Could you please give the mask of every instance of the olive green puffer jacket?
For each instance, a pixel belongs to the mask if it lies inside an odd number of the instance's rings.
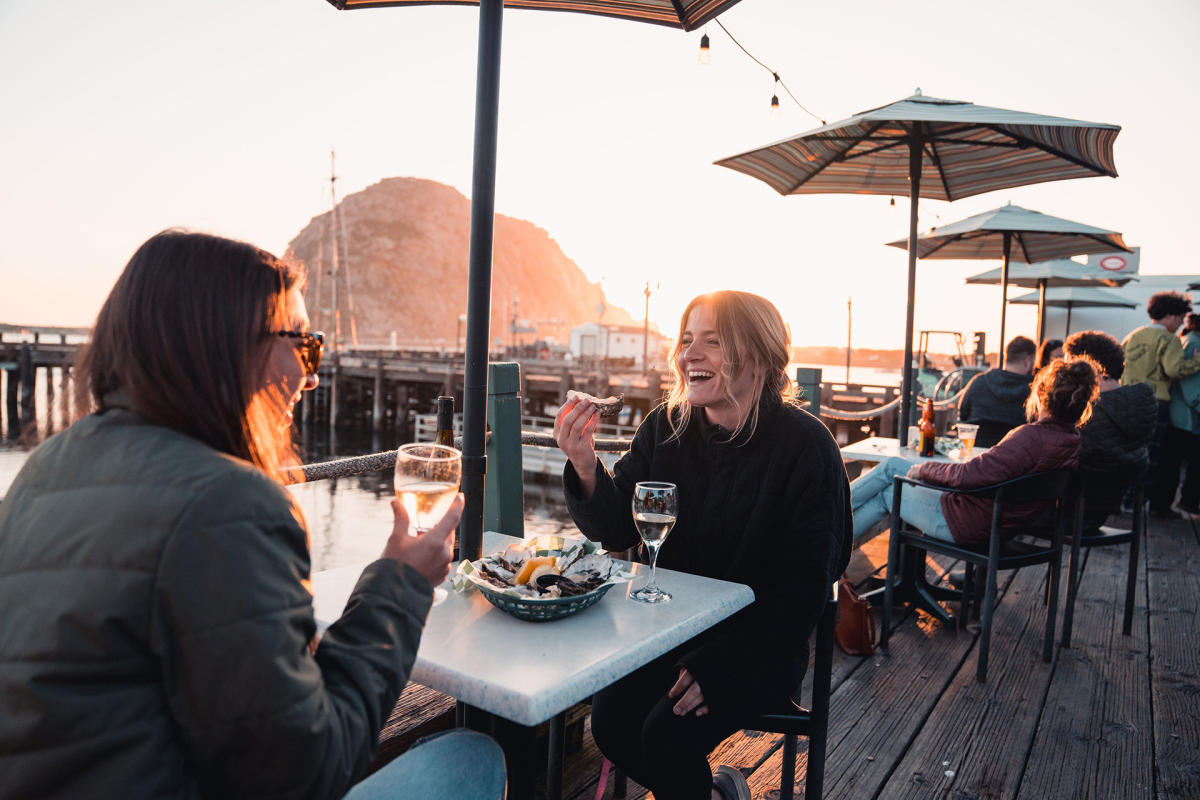
[[[1200,358],[1186,359],[1180,339],[1159,325],[1147,325],[1139,328],[1130,333],[1122,343],[1125,357],[1125,368],[1120,383],[1128,386],[1139,382],[1150,384],[1155,392],[1156,399],[1163,402],[1170,401],[1170,385],[1174,380],[1200,372]]]
[[[382,559],[366,567],[343,616],[327,630],[314,654],[309,648],[316,629],[308,583],[310,565],[304,519],[288,493],[252,466],[118,408],[83,419],[35,450],[0,507],[0,798],[97,797],[148,798],[339,798],[371,763],[377,736],[411,669],[433,592],[429,582],[413,568]]]

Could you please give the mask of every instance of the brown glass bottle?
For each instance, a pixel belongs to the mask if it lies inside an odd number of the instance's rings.
[[[453,448],[454,444],[454,396],[439,396],[436,401],[437,415],[435,443]]]
[[[933,401],[930,397],[927,402],[919,424],[919,434],[918,455],[925,457],[932,457],[935,453],[935,444],[936,430],[934,419]]]

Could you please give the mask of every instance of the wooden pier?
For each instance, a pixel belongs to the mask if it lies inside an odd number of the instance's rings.
[[[971,630],[953,631],[922,614],[910,614],[897,622],[889,653],[856,658],[835,650],[830,736],[824,797],[830,800],[898,800],[902,798],[952,798],[1178,800],[1200,797],[1200,653],[1194,637],[1200,608],[1200,536],[1191,521],[1153,519],[1138,573],[1138,600],[1132,636],[1120,635],[1127,553],[1125,547],[1097,548],[1088,553],[1076,609],[1071,648],[1058,647],[1052,664],[1040,660],[1046,573],[1043,566],[1003,574],[993,633],[988,683],[976,682],[977,634]],[[734,765],[746,775],[756,799],[779,785],[782,736],[744,731],[723,742],[710,757],[710,763]],[[450,699],[411,685],[385,732],[381,754],[394,752],[413,728],[410,704],[421,703],[425,727],[449,726],[448,716],[429,713]],[[563,796],[575,800],[594,798],[602,760],[583,718],[578,750],[568,757]],[[856,552],[849,573],[860,584],[879,572],[886,559],[886,533]],[[801,740],[795,797],[803,797],[806,742]],[[629,781],[628,798],[653,796]],[[955,564],[930,562],[931,568],[944,575]],[[615,797],[611,781],[601,797]]]

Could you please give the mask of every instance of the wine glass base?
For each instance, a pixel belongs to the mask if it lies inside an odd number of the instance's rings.
[[[672,595],[655,586],[647,586],[629,593],[630,598],[636,601],[646,603],[661,603],[666,602],[672,599]]]

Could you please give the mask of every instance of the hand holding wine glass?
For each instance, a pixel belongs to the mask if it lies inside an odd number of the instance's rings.
[[[426,530],[444,516],[458,492],[461,473],[461,453],[453,448],[435,444],[415,443],[404,445],[398,449],[395,468],[394,489],[413,526],[412,536]]]
[[[662,482],[638,482],[635,487],[632,500],[634,522],[645,545],[650,554],[651,570],[650,579],[646,586],[631,593],[630,597],[640,602],[657,603],[669,601],[672,596],[656,585],[656,563],[659,550],[676,521],[677,515],[677,490],[675,484]]]

